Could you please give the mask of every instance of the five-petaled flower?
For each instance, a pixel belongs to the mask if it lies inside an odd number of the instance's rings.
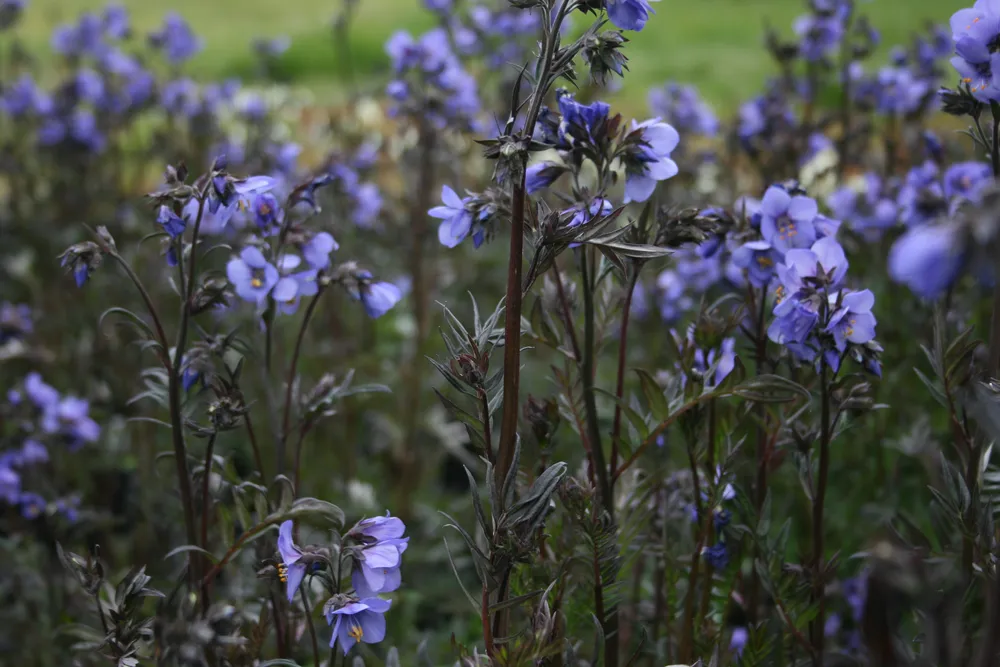
[[[625,203],[646,201],[652,194],[657,182],[669,179],[676,175],[679,170],[678,165],[670,156],[680,141],[679,133],[671,126],[656,119],[651,119],[640,123],[633,122],[632,133],[639,133],[640,141],[630,150],[625,159],[626,172]]]
[[[781,255],[792,248],[808,248],[816,241],[817,233],[814,223],[818,210],[816,202],[811,198],[801,195],[792,196],[784,189],[778,186],[770,186],[766,192],[760,206],[761,222],[761,232],[764,237]]]
[[[438,237],[441,244],[450,248],[456,247],[470,232],[473,220],[471,212],[465,207],[470,198],[463,199],[459,197],[453,189],[445,184],[442,188],[442,197],[443,205],[431,208],[428,215],[442,220],[438,229]]]
[[[278,281],[279,277],[278,269],[267,260],[258,248],[249,245],[241,251],[240,256],[229,261],[227,265],[227,277],[238,295],[244,300],[262,304]]]
[[[328,609],[326,613],[327,622],[333,626],[330,647],[333,648],[338,640],[345,656],[355,644],[361,642],[372,644],[382,641],[385,637],[386,627],[384,615],[391,605],[390,601],[374,597],[370,597],[347,603],[335,609]]]
[[[608,0],[606,8],[608,16],[613,24],[620,29],[626,30],[641,31],[648,20],[650,15],[655,13],[650,4],[650,0]]]

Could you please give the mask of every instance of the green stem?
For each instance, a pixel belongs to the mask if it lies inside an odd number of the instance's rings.
[[[829,367],[824,361],[821,365],[820,387],[821,413],[821,424],[818,478],[813,505],[812,527],[813,531],[812,539],[813,543],[812,603],[817,606],[817,613],[812,625],[812,641],[814,650],[813,663],[815,667],[823,667],[823,660],[825,609],[824,535],[824,510],[830,462],[830,447],[831,433],[829,387]]]

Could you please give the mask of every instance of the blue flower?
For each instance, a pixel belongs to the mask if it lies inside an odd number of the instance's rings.
[[[569,208],[560,211],[560,215],[570,217],[566,223],[566,227],[575,227],[589,222],[603,216],[609,215],[615,208],[610,201],[599,197],[594,199],[588,204],[584,202],[580,202]],[[569,247],[575,247],[575,243]]]
[[[279,279],[279,273],[276,267],[269,263],[258,249],[252,246],[248,246],[241,251],[239,258],[231,259],[227,265],[227,277],[238,295],[244,300],[262,304]]]
[[[357,274],[357,291],[352,294],[356,299],[360,300],[368,316],[373,318],[379,318],[391,309],[403,297],[403,292],[397,285],[387,282],[372,282],[373,278],[370,272],[362,271]]]
[[[649,15],[655,13],[650,4],[650,0],[608,0],[606,6],[608,17],[615,26],[624,30],[641,31],[647,22]]]
[[[302,247],[302,255],[312,268],[319,270],[326,268],[330,263],[330,254],[340,248],[332,235],[326,232],[319,232]]]
[[[648,104],[651,111],[657,116],[662,118],[682,133],[713,137],[718,133],[720,124],[712,109],[699,96],[697,90],[693,87],[671,82],[662,87],[652,89],[648,95]]]
[[[764,237],[782,255],[791,248],[806,248],[812,245],[817,237],[814,221],[818,212],[818,206],[813,199],[800,195],[793,196],[779,186],[771,186],[767,190],[761,203],[761,232]]]
[[[787,345],[791,343],[798,344],[804,344],[810,336],[819,321],[819,314],[812,304],[795,298],[786,298],[776,305],[774,312],[775,318],[768,327],[768,338],[778,344]]]
[[[267,192],[256,195],[252,209],[254,216],[255,222],[260,229],[269,232],[275,226],[280,224],[282,217],[282,213],[277,200],[272,193]]]
[[[275,302],[279,311],[285,314],[291,314],[296,311],[301,297],[315,296],[318,292],[318,284],[317,280],[318,272],[314,269],[291,273],[295,269],[301,264],[301,259],[295,255],[285,255],[279,259],[279,271],[286,275],[278,280],[271,295]]]
[[[307,565],[299,562],[303,556],[301,549],[293,542],[292,535],[293,523],[290,519],[279,525],[278,550],[283,562],[277,566],[279,579],[282,583],[286,583],[287,598],[291,602],[307,571]]]
[[[995,75],[1000,73],[1000,55],[995,46],[1000,35],[1000,9],[994,1],[978,0],[973,7],[960,10],[953,15],[950,20],[955,51],[955,56],[950,60],[953,66],[978,99],[985,101],[997,98],[998,90],[995,81]]]
[[[794,297],[801,291],[806,283],[822,278],[825,286],[836,287],[841,283],[848,269],[848,262],[842,246],[833,237],[826,237],[814,243],[810,249],[794,249],[789,251],[784,258],[784,263],[778,266],[777,271],[786,294]]]
[[[446,185],[442,189],[442,200],[444,205],[435,207],[428,211],[428,215],[442,220],[438,229],[438,237],[441,244],[450,248],[456,247],[470,232],[473,220],[471,211],[466,208],[466,204],[471,201],[471,197],[464,199],[459,198],[453,189]]]
[[[763,287],[769,284],[775,274],[776,265],[782,261],[780,255],[769,242],[762,240],[746,242],[733,252],[732,259],[734,265],[746,271],[747,277],[751,284],[756,287]]]
[[[150,41],[154,47],[162,49],[169,62],[173,64],[179,64],[197,54],[202,48],[202,41],[194,34],[189,25],[182,17],[175,13],[170,13],[166,18],[160,30],[150,35]]]
[[[734,651],[737,655],[741,655],[745,647],[749,640],[749,633],[746,627],[743,626],[733,627],[730,643],[730,649]]]
[[[860,192],[849,186],[845,186],[832,193],[826,202],[836,217],[849,223],[852,229],[864,234],[878,236],[882,231],[895,225],[898,220],[898,207],[896,201],[887,194],[887,188],[877,173],[869,172],[864,176],[864,190]]]
[[[0,460],[0,497],[10,504],[14,504],[20,496],[21,488],[21,479],[19,474],[14,470],[10,466],[7,462]]]
[[[549,187],[566,170],[559,165],[548,162],[539,162],[529,166],[526,170],[526,190],[527,194],[534,194]]]
[[[946,170],[943,176],[943,186],[944,196],[949,200],[956,198],[961,198],[969,201],[978,202],[983,188],[993,181],[993,173],[990,165],[984,162],[971,161],[953,164]]]
[[[652,195],[657,182],[671,178],[677,174],[679,169],[675,161],[669,157],[680,141],[679,133],[671,126],[652,118],[640,124],[633,122],[633,132],[639,131],[641,140],[637,150],[630,153],[626,159],[626,181],[624,202],[644,202]]]
[[[942,224],[930,224],[913,227],[897,240],[890,251],[888,261],[889,274],[896,281],[905,284],[916,294],[927,299],[933,299],[939,296],[956,281],[963,267],[966,254],[964,240],[961,231],[954,225],[946,222]]]
[[[170,237],[175,238],[183,234],[186,227],[185,219],[176,215],[169,207],[164,205],[159,207],[157,215],[157,223],[161,225]]]
[[[35,493],[22,493],[19,499],[21,507],[21,513],[24,518],[28,520],[33,520],[39,517],[47,508],[48,504],[43,497]]]
[[[351,194],[352,199],[355,206],[351,216],[353,221],[357,226],[366,228],[371,227],[381,211],[383,203],[381,194],[377,185],[373,183],[364,183],[357,186]]]
[[[729,555],[725,543],[721,541],[711,546],[704,547],[702,553],[706,563],[714,569],[718,570],[725,569],[729,561]]]
[[[558,129],[558,142],[560,147],[570,148],[577,143],[592,145],[596,142],[595,138],[600,128],[608,119],[610,107],[607,103],[596,101],[588,105],[578,103],[570,93],[564,93],[558,96],[558,105],[562,117]]]
[[[335,609],[330,609],[326,612],[327,622],[333,626],[330,647],[333,648],[338,640],[345,656],[355,644],[361,642],[372,644],[382,641],[385,637],[386,627],[384,613],[389,610],[392,602],[371,596]]]
[[[405,526],[401,520],[387,515],[369,518],[361,521],[352,528],[348,535],[362,543],[362,548],[354,552],[357,567],[352,571],[352,583],[358,595],[363,598],[396,590],[401,582],[399,567],[402,553],[406,550],[409,538],[404,538]]]
[[[874,339],[875,333],[876,320],[871,311],[874,301],[874,295],[869,289],[855,292],[850,292],[843,295],[840,308],[833,314],[825,330],[833,334],[838,352],[843,352],[846,348],[848,342],[855,344],[864,344]],[[831,296],[831,301],[835,304],[835,297]]]

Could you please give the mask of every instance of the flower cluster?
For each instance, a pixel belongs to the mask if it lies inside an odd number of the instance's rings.
[[[360,521],[345,536],[345,551],[351,556],[353,567],[351,579],[355,591],[349,595],[335,594],[326,604],[324,610],[327,621],[332,627],[330,648],[339,643],[345,656],[356,643],[379,643],[385,636],[385,613],[392,603],[377,596],[395,591],[401,586],[401,558],[408,545],[409,537],[404,537],[405,525],[401,520],[388,514],[383,517],[374,517]],[[287,521],[280,526],[278,544],[280,561],[276,565],[278,579],[285,584],[288,601],[292,601],[306,575],[324,568],[329,562],[329,554],[325,549],[313,546],[302,548],[293,543],[293,522]]]
[[[97,442],[101,432],[99,425],[91,418],[89,404],[86,400],[70,395],[62,395],[36,372],[31,372],[18,385],[8,388],[4,402],[0,402],[0,422],[12,427],[0,435],[4,447],[0,452],[0,499],[19,508],[23,518],[31,520],[45,514],[60,514],[70,521],[76,521],[79,496],[56,496],[57,491],[45,474],[45,465],[50,459],[50,448],[58,447],[58,451],[76,451],[86,444]]]

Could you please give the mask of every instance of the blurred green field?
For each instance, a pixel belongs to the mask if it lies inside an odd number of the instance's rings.
[[[649,86],[672,79],[694,84],[721,110],[732,110],[742,100],[753,94],[774,70],[761,45],[766,22],[789,35],[793,19],[804,11],[805,0],[664,0],[657,5],[657,13],[643,32],[630,35],[632,42],[627,49],[632,71],[618,97],[625,109],[640,112]],[[342,90],[346,69],[333,38],[332,21],[342,5],[341,0],[139,0],[118,0],[132,11],[135,28],[144,32],[156,26],[167,11],[176,11],[191,21],[205,41],[205,50],[190,67],[194,75],[208,77],[252,75],[254,63],[249,45],[254,38],[288,35],[293,44],[280,63],[280,72],[291,80],[311,88],[321,100],[335,100]],[[363,84],[376,87],[387,60],[381,46],[392,31],[403,28],[417,33],[433,25],[434,17],[422,7],[421,0],[359,0],[349,41],[356,75]],[[929,21],[945,23],[955,10],[971,4],[971,0],[860,0],[861,9],[883,33],[882,56],[892,45],[904,42]],[[45,49],[52,26],[84,10],[102,8],[106,0],[31,0],[22,30],[30,46]]]

